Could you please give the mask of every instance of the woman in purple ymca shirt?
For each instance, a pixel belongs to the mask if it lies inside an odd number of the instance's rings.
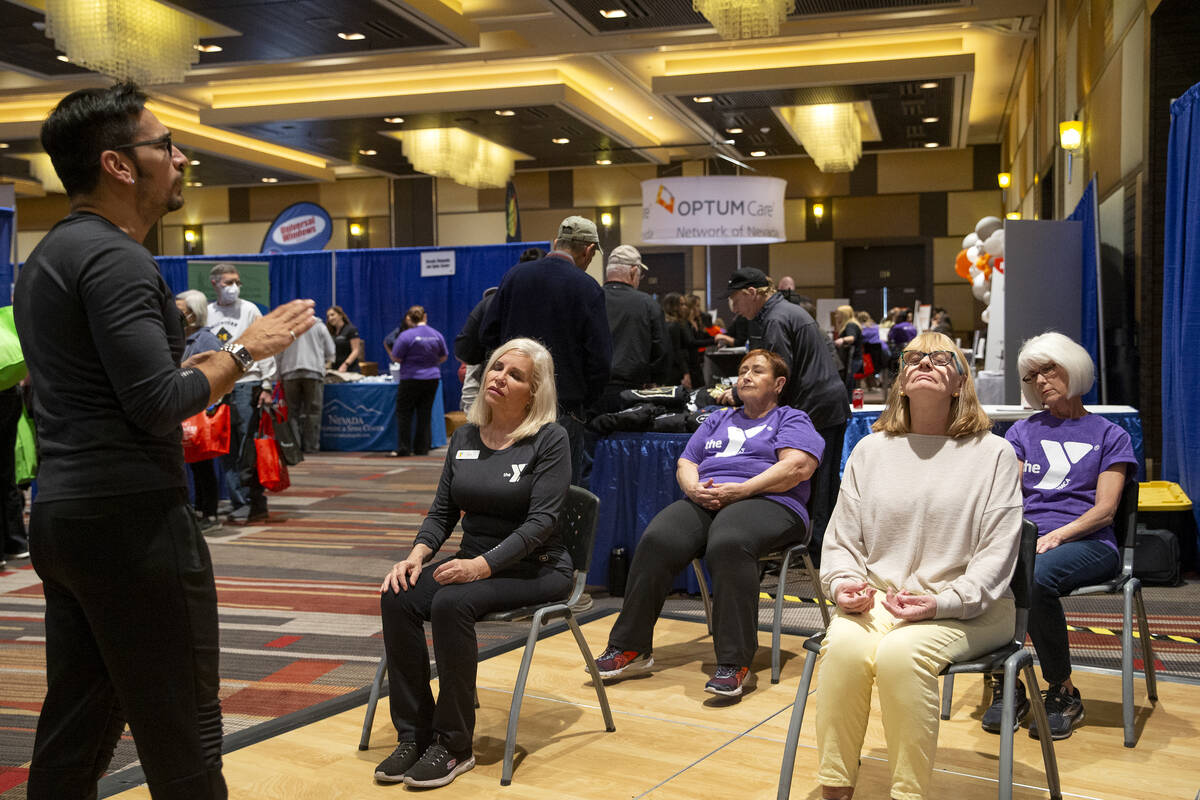
[[[400,364],[400,371],[396,405],[397,427],[397,449],[391,452],[392,457],[427,454],[431,446],[431,425],[430,416],[440,377],[440,365],[447,360],[448,352],[444,339],[440,333],[428,325],[425,308],[413,305],[406,314],[405,322],[408,327],[400,333],[391,350],[391,360]],[[413,430],[414,413],[416,418],[415,434]]]
[[[1061,333],[1049,332],[1026,341],[1017,358],[1023,393],[1030,405],[1047,409],[1013,425],[1005,435],[1021,461],[1024,516],[1037,524],[1039,535],[1028,629],[1048,685],[1044,698],[1052,739],[1066,739],[1085,716],[1079,692],[1073,685],[1066,620],[1059,598],[1080,587],[1109,581],[1120,568],[1120,553],[1112,524],[1125,482],[1136,462],[1128,432],[1101,416],[1087,412],[1081,399],[1094,383],[1094,366],[1085,349]],[[983,729],[999,733],[1001,714],[1001,680],[992,680],[993,703],[983,716]],[[1017,682],[1018,720],[1029,708],[1023,685]],[[1032,723],[1029,733],[1036,738],[1041,734]]]

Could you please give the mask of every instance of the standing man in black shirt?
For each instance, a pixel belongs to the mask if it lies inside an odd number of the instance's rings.
[[[64,97],[42,126],[41,141],[70,197],[72,211],[45,236],[21,269],[14,295],[15,319],[34,387],[33,409],[42,445],[39,490],[31,516],[31,560],[44,585],[47,691],[37,729],[27,791],[29,800],[72,800],[93,797],[125,723],[129,723],[153,797],[195,800],[228,796],[222,775],[216,591],[207,547],[187,504],[180,422],[224,396],[252,362],[280,352],[313,324],[312,301],[292,301],[248,328],[238,340],[179,364],[185,341],[181,316],[152,256],[140,243],[161,216],[182,206],[182,172],[187,158],[172,144],[170,132],[145,107],[146,95],[131,83],[104,89],[82,89]]]
[[[630,245],[619,245],[609,254],[604,287],[608,324],[612,340],[613,353],[610,377],[602,395],[595,406],[596,413],[609,413],[620,410],[619,394],[626,389],[643,388],[662,382],[666,364],[666,324],[661,306],[638,288],[647,268],[642,261],[638,250]]]

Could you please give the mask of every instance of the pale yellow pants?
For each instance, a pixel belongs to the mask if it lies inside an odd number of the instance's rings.
[[[949,662],[971,659],[1012,641],[1016,611],[1012,599],[999,599],[983,614],[970,620],[940,619],[909,623],[896,620],[883,606],[884,590],[879,590],[872,610],[857,615],[836,611],[822,646],[816,694],[816,730],[819,760],[818,782],[826,786],[855,786],[871,703],[872,686],[877,684],[891,775],[891,797],[895,800],[921,800],[928,797],[939,726],[939,673]]]

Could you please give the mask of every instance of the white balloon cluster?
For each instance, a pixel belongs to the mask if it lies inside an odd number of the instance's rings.
[[[955,272],[971,283],[974,296],[983,303],[991,305],[991,279],[994,270],[1003,273],[1005,237],[1003,222],[995,216],[987,216],[978,221],[974,231],[966,236],[962,242],[962,248],[956,260]],[[983,323],[988,324],[990,317],[990,308],[984,310],[981,316]]]

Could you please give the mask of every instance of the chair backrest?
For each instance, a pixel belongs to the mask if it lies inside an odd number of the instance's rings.
[[[1013,593],[1016,607],[1016,623],[1014,631],[1014,642],[1023,647],[1028,625],[1028,617],[1031,600],[1031,590],[1034,580],[1034,564],[1038,534],[1037,524],[1027,519],[1022,519],[1017,561],[1010,587]]]
[[[1122,574],[1128,576],[1132,575],[1134,554],[1136,542],[1138,502],[1140,484],[1135,480],[1127,480],[1114,516],[1113,527],[1117,542],[1121,548],[1122,556]]]
[[[568,490],[560,516],[560,530],[564,544],[570,556],[575,571],[586,573],[590,568],[593,553],[599,498],[585,489],[572,485]]]

